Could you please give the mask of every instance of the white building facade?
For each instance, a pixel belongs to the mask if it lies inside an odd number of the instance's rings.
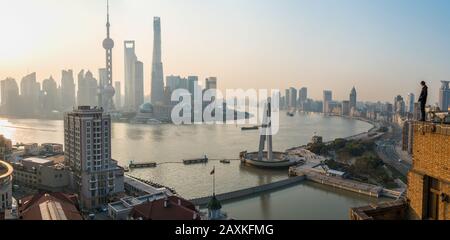
[[[71,179],[71,184],[75,191],[79,194],[81,206],[86,209],[91,209],[104,206],[108,203],[110,198],[116,194],[123,192],[123,187],[124,169],[118,166],[116,161],[111,158],[111,119],[109,114],[103,114],[103,109],[93,108],[86,106],[79,106],[78,109],[66,114],[64,119],[65,137],[65,165],[69,167],[72,173]]]

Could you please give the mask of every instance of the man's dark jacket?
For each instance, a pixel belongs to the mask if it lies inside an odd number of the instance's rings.
[[[428,88],[425,84],[425,86],[423,86],[421,93],[421,94],[418,101],[423,105],[426,105],[427,101],[428,92]]]

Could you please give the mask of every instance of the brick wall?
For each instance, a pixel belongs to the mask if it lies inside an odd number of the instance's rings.
[[[420,123],[418,122],[414,124],[413,159],[413,164],[412,169],[408,175],[408,199],[412,211],[412,215],[421,220],[423,214],[424,192],[424,177],[429,176],[439,180],[441,192],[445,196],[450,196],[450,125],[446,125],[426,123]],[[450,220],[450,203],[442,198],[439,201],[439,219],[445,219]]]

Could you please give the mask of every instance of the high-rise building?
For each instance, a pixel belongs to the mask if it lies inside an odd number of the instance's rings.
[[[332,101],[332,91],[326,90],[324,90],[323,93],[323,113],[329,113],[329,110],[328,103]]]
[[[102,44],[106,52],[106,76],[104,80],[99,82],[98,101],[98,105],[103,108],[105,112],[109,113],[115,110],[114,102],[113,99],[115,94],[115,90],[113,86],[112,87],[113,82],[112,59],[112,50],[114,47],[114,41],[111,39],[110,34],[109,8],[109,1],[107,1],[107,21],[106,25],[107,31],[107,35]]]
[[[208,90],[213,89],[217,89],[217,78],[215,77],[208,77],[207,79],[206,77],[205,84],[205,89]]]
[[[115,95],[115,106],[117,109],[121,109],[122,105],[122,100],[121,87],[121,83],[120,81],[116,81],[114,86],[116,94]]]
[[[168,89],[172,92],[180,88],[181,77],[179,76],[178,76],[171,75],[166,77],[166,85]]]
[[[2,113],[10,115],[14,115],[19,113],[18,108],[20,108],[19,88],[17,83],[15,79],[9,78],[5,79],[0,82],[1,96],[1,105],[0,109]]]
[[[449,85],[450,81],[441,81],[442,85],[440,89],[439,98],[439,106],[442,111],[449,111],[450,105],[450,89]]]
[[[395,114],[399,115],[400,116],[404,116],[405,114],[406,105],[404,100],[402,96],[399,95],[395,98],[394,103],[394,110]]]
[[[342,104],[342,115],[347,116],[351,115],[350,114],[351,109],[350,106],[350,101],[343,101]]]
[[[414,107],[415,99],[415,95],[413,93],[409,93],[407,97],[406,107],[406,111],[409,113],[414,113]]]
[[[155,17],[153,26],[154,30],[153,54],[152,68],[151,89],[151,103],[153,104],[162,103],[164,100],[164,80],[162,59],[161,40],[161,25],[159,17]]]
[[[213,90],[215,95],[217,92],[217,78],[215,77],[209,77],[205,79],[205,91],[209,90]],[[211,102],[215,100],[215,97],[213,97]]]
[[[188,79],[186,78],[180,78],[179,88],[189,90],[188,87],[189,89]]]
[[[98,106],[98,88],[97,81],[93,76],[93,75],[89,70],[85,75],[84,70],[81,70],[79,74],[78,75],[78,83],[77,102],[78,106]]]
[[[58,100],[57,102],[58,96],[58,89],[56,81],[50,76],[50,78],[46,79],[42,82],[42,89],[43,93],[42,104],[42,109],[45,113],[49,113],[55,110],[59,110],[59,106],[57,106]]]
[[[289,102],[290,102],[289,106],[294,109],[297,108],[297,100],[298,98],[297,89],[296,89],[292,87],[290,89],[290,98]]]
[[[138,107],[142,105],[144,102],[144,66],[143,62],[139,61],[137,61],[135,71],[136,69],[135,80],[135,103]]]
[[[299,107],[303,110],[305,110],[304,105],[307,101],[308,96],[308,92],[306,87],[304,87],[299,90],[299,101],[300,105]]]
[[[352,108],[356,108],[357,102],[357,93],[355,87],[353,87],[351,91],[349,100],[350,102],[350,111]]]
[[[75,88],[75,84],[72,70],[62,70],[61,89],[61,106],[63,111],[71,110],[76,104]]]
[[[199,84],[198,86],[198,76],[188,76],[188,80],[187,78],[188,84],[188,90],[190,93],[193,98],[193,96],[195,87],[196,88],[198,88]]]
[[[96,107],[92,108],[88,106],[80,106],[75,110],[65,114],[64,121],[64,130],[65,138],[64,142],[65,150],[65,164],[71,169],[73,180],[73,187],[79,196],[82,208],[87,209],[91,209],[106,205],[111,197],[124,191],[124,170],[117,165],[117,161],[113,160],[111,154],[111,119],[109,114],[104,114],[102,109]]]
[[[31,116],[39,112],[39,105],[40,89],[40,85],[41,84],[36,81],[36,73],[34,72],[22,78],[20,85],[21,100],[23,104],[22,106],[21,106],[26,115]]]
[[[129,111],[136,111],[144,101],[144,82],[143,75],[144,77],[143,66],[143,62],[138,61],[137,57],[135,53],[135,41],[124,41],[125,73],[125,97],[124,108]]]
[[[291,90],[287,89],[285,91],[285,109],[289,109],[290,95],[290,91]]]

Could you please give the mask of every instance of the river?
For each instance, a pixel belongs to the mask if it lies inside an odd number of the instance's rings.
[[[265,170],[242,166],[239,161],[233,161],[229,164],[222,164],[218,161],[211,161],[206,164],[186,166],[180,163],[182,159],[202,157],[205,153],[210,159],[237,159],[241,150],[257,151],[259,136],[257,131],[241,131],[240,126],[232,125],[135,125],[123,123],[114,123],[112,127],[112,144],[113,158],[119,161],[120,165],[128,165],[129,161],[140,162],[153,161],[159,163],[164,163],[153,169],[142,169],[130,171],[131,175],[156,182],[176,189],[178,193],[186,198],[202,197],[211,194],[212,184],[211,170],[216,167],[216,193],[222,193],[268,183],[287,178],[287,170]],[[355,135],[369,130],[373,125],[361,121],[336,117],[326,117],[319,114],[298,114],[293,117],[289,117],[284,114],[280,114],[280,129],[278,134],[273,137],[275,151],[283,151],[289,148],[307,144],[315,133],[324,137],[324,141]],[[0,119],[0,133],[14,142],[35,143],[53,142],[60,143],[64,141],[63,122],[55,120],[15,119]],[[316,201],[340,201],[342,206],[347,207],[354,203],[367,203],[374,200],[366,198],[355,198],[354,194],[342,193],[336,194],[314,188],[309,184],[302,184],[298,186],[276,192],[289,193],[283,198],[292,198],[292,202],[296,202],[294,193],[299,193],[302,199],[312,204]],[[283,194],[267,194],[260,197],[267,196],[272,205],[284,205],[282,201],[273,202],[274,199],[282,198]],[[237,203],[230,203],[228,208],[233,214]],[[265,218],[260,210],[261,214],[251,215],[257,219]],[[249,198],[240,203],[243,207],[247,201],[254,202]],[[307,203],[303,203],[305,212],[309,208]],[[267,219],[284,216],[275,214]],[[343,216],[330,213],[330,216]],[[243,212],[237,208],[235,213]],[[253,208],[259,208],[257,203]]]

